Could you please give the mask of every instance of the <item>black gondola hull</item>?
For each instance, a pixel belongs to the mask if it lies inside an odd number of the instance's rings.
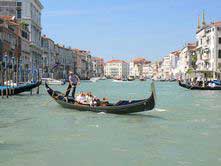
[[[184,84],[179,81],[179,86],[180,86],[187,89],[192,90],[221,90],[221,87],[205,87],[193,86],[185,84]]]
[[[14,87],[10,87],[7,89],[3,89],[0,91],[0,95],[2,95],[3,93],[4,96],[7,95],[8,92],[8,95],[17,95],[24,92],[30,91],[35,88],[40,86],[41,84],[40,80],[39,82],[33,84],[29,84],[24,86],[16,87],[12,88]]]
[[[152,92],[151,96],[147,99],[134,101],[125,105],[115,105],[102,107],[102,106],[93,107],[93,106],[78,104],[77,102],[71,101],[70,102],[66,101],[63,94],[57,91],[52,90],[46,83],[47,93],[60,105],[65,108],[81,111],[86,111],[97,112],[97,113],[101,112],[115,114],[127,114],[140,112],[149,111],[155,108],[155,91]]]

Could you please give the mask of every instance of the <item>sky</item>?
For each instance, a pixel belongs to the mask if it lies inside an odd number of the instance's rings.
[[[91,51],[92,56],[102,57],[106,60],[115,59],[129,60],[136,57],[144,57],[152,61],[159,60],[164,56],[173,51],[183,48],[186,43],[195,41],[195,35],[197,24],[198,16],[202,14],[203,9],[205,12],[207,24],[214,21],[221,21],[221,0],[40,0],[44,6],[42,13],[42,21],[43,33],[52,39],[57,43],[63,44],[67,47],[77,48]]]

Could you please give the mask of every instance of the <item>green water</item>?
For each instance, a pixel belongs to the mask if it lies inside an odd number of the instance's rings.
[[[204,91],[189,91],[182,88],[178,87],[176,83],[156,83],[158,100],[157,108],[151,112],[140,113],[133,115],[121,115],[99,114],[88,112],[79,112],[62,108],[54,102],[46,103],[50,99],[42,85],[41,90],[41,94],[30,96],[28,93],[8,99],[0,99],[0,166],[47,166],[76,165],[89,166],[93,165],[98,166],[133,166],[137,165],[142,166],[170,166],[174,165],[189,166],[221,166],[221,92]],[[115,101],[122,99],[138,99],[146,97],[150,94],[150,83],[137,81],[126,83],[113,83],[109,80],[95,83],[82,82],[78,91],[84,90],[91,91],[97,96],[101,97],[108,96],[110,100]],[[55,86],[52,88],[64,91],[64,86]]]

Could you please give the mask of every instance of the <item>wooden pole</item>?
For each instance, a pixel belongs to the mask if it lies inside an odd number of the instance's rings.
[[[8,99],[8,72],[7,59],[6,61],[6,72],[5,70],[6,74],[6,96]]]
[[[40,80],[39,77],[40,77],[39,68],[38,70],[38,81]],[[37,94],[39,94],[39,85],[37,88]]]

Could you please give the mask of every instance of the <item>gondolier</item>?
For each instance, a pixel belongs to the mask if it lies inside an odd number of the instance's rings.
[[[78,76],[71,71],[69,71],[69,75],[68,79],[69,83],[68,87],[66,91],[65,97],[68,97],[69,94],[72,88],[73,88],[72,93],[72,97],[75,98],[75,93],[77,85],[80,85],[80,80]]]

